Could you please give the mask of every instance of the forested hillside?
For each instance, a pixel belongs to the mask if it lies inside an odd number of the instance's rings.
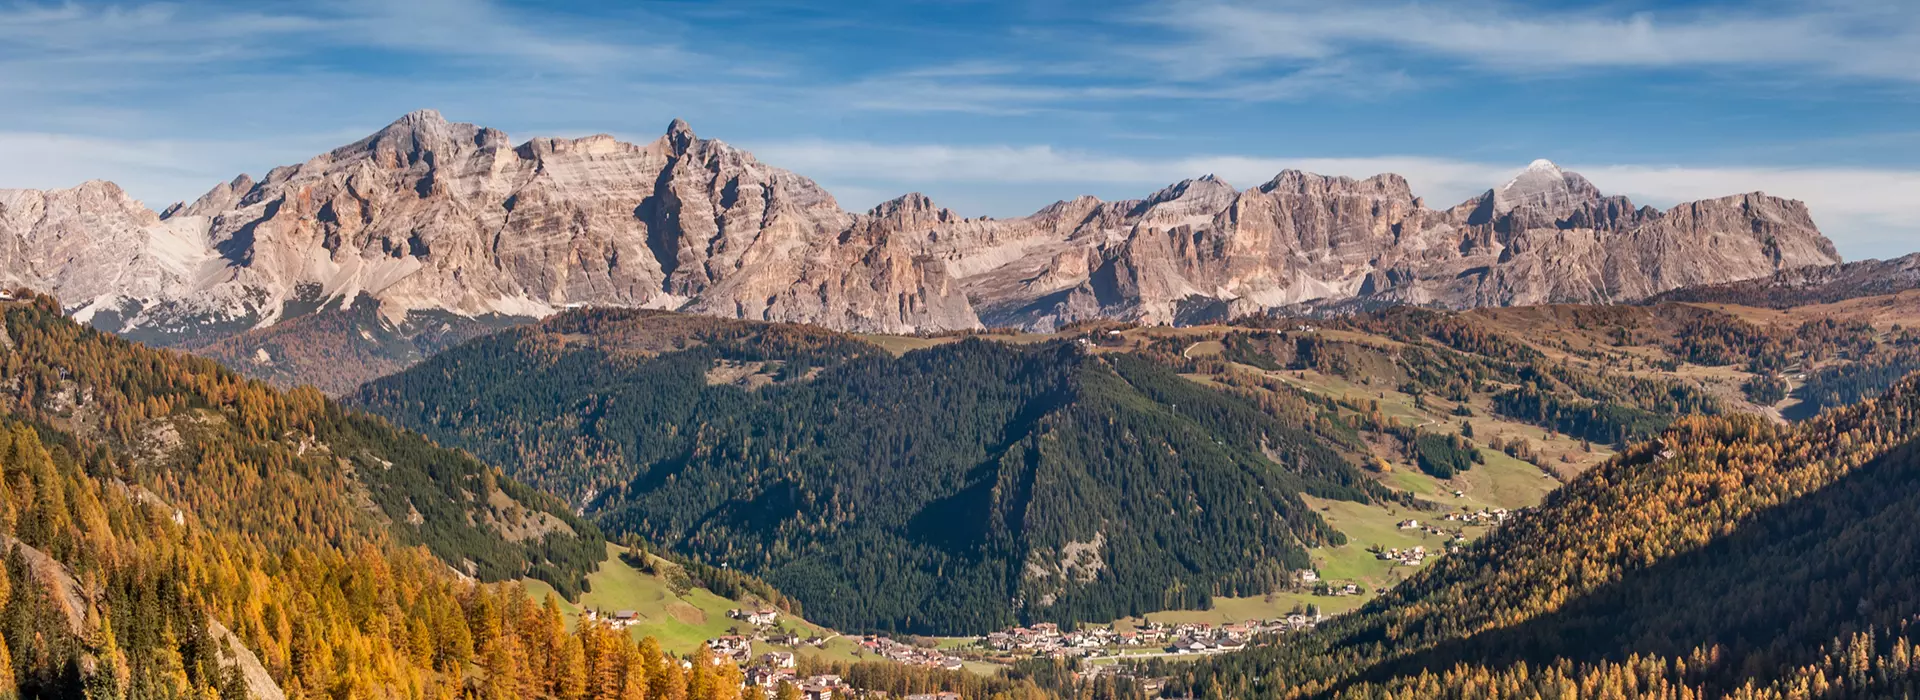
[[[789,326],[702,319],[655,312],[579,311],[463,345],[403,374],[372,383],[354,399],[375,412],[501,464],[520,465],[515,476],[582,500],[603,526],[759,575],[804,603],[810,618],[843,628],[979,633],[1025,620],[1102,621],[1161,609],[1205,606],[1212,596],[1263,594],[1308,565],[1307,548],[1344,539],[1301,502],[1301,494],[1366,502],[1391,497],[1332,447],[1331,425],[1303,402],[1278,411],[1242,391],[1202,386],[1175,373],[1176,359],[1142,354],[1095,354],[1070,341],[1020,345],[966,339],[896,356],[852,337]]]
[[[320,542],[343,548],[387,538],[405,545],[422,545],[464,574],[495,580],[531,574],[569,592],[600,558],[600,534],[557,501],[506,478],[478,461],[395,428],[380,419],[343,408],[307,388],[284,393],[240,377],[210,361],[152,349],[74,324],[46,309],[47,299],[7,305],[7,408],[14,418],[41,423],[88,441],[88,448],[115,456],[113,477],[151,489],[158,497],[213,522],[269,543]]]
[[[1920,335],[1908,331],[1889,351],[1877,354],[1860,362],[1838,365],[1822,369],[1809,376],[1791,392],[1800,400],[1788,414],[1797,417],[1810,416],[1824,409],[1847,405],[1879,395],[1902,378],[1920,370]]]
[[[1261,344],[1284,363],[1358,381],[1388,380],[1387,387],[1407,393],[1456,400],[1485,393],[1485,407],[1494,413],[1604,444],[1643,440],[1661,431],[1676,417],[1695,413],[1760,412],[1797,420],[1877,395],[1920,365],[1917,355],[1920,306],[1904,296],[1858,298],[1841,307],[1814,306],[1776,310],[1726,305],[1564,306],[1480,310],[1453,314],[1402,307],[1323,322],[1325,326],[1376,340],[1370,345],[1333,333],[1278,332],[1284,342]],[[1380,338],[1414,347],[1381,349]]]
[[[1183,676],[1183,685],[1202,697],[1766,697],[1897,697],[1914,691],[1915,590],[1920,574],[1912,559],[1920,515],[1913,485],[1920,479],[1920,448],[1912,444],[1920,414],[1920,380],[1909,379],[1887,395],[1786,428],[1750,416],[1685,418],[1662,436],[1583,476],[1457,557],[1448,558],[1364,608],[1304,637],[1201,665]]]
[[[233,697],[444,697],[467,688],[499,698],[568,690],[562,684],[657,682],[684,688],[690,681],[627,637],[586,626],[568,634],[551,604],[544,613],[513,581],[500,591],[471,582],[534,576],[570,591],[603,553],[599,532],[557,504],[472,460],[333,404],[309,389],[280,393],[196,358],[150,349],[68,322],[50,297],[3,304],[0,482],[0,696],[112,698]]]
[[[1225,337],[1225,359],[1255,364],[1264,359],[1275,369],[1309,370],[1414,397],[1484,407],[1492,413],[1595,443],[1620,444],[1653,436],[1681,415],[1723,412],[1722,402],[1696,384],[1671,377],[1599,370],[1568,357],[1552,357],[1506,328],[1468,316],[1408,308],[1399,308],[1335,321],[1329,325],[1347,333],[1234,330]]]

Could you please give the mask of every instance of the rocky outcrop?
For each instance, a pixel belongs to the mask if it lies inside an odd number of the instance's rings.
[[[95,324],[163,343],[222,336],[275,322],[285,313],[368,296],[396,323],[413,311],[434,310],[469,315],[543,316],[573,304],[675,308],[736,317],[816,323],[848,330],[888,332],[974,328],[979,322],[942,265],[916,259],[907,243],[845,211],[813,181],[757,162],[751,155],[718,141],[698,139],[682,121],[652,143],[634,146],[606,136],[511,143],[503,132],[448,121],[429,111],[410,114],[370,137],[294,166],[275,168],[257,183],[243,176],[158,217],[107,183],[92,183],[69,191],[0,193],[0,253],[9,282],[48,290]]]
[[[1655,296],[1649,302],[1693,302],[1726,303],[1760,307],[1783,308],[1815,304],[1829,304],[1858,298],[1899,294],[1920,288],[1920,252],[1891,260],[1869,260],[1829,266],[1793,268],[1767,277],[1728,283],[1678,289]]]
[[[67,566],[43,551],[33,547],[9,535],[0,535],[0,555],[19,554],[33,580],[42,585],[48,594],[47,599],[65,621],[69,632],[77,637],[85,635],[88,629],[86,617],[92,605],[85,589]]]
[[[232,669],[238,676],[245,687],[248,697],[257,700],[285,700],[286,694],[274,681],[271,675],[255,653],[245,645],[241,639],[217,620],[208,619],[207,634],[217,646],[216,660],[222,670]]]
[[[0,279],[9,285],[24,285],[55,292],[83,317],[90,317],[103,308],[119,308],[123,303],[144,304],[183,298],[193,293],[202,275],[219,274],[217,267],[207,265],[217,257],[205,238],[205,219],[193,217],[161,218],[110,182],[92,181],[70,189],[48,191],[0,190]]]
[[[1658,211],[1604,195],[1586,179],[1541,160],[1501,187],[1447,210],[1429,209],[1396,174],[1358,180],[1289,171],[1246,191],[1211,176],[1180,182],[1141,200],[1108,202],[1081,196],[1014,220],[966,218],[913,193],[859,214],[846,212],[817,184],[674,122],[658,140],[636,146],[605,136],[511,142],[505,134],[422,111],[407,116],[365,139],[255,179],[242,176],[157,216],[105,182],[57,192],[0,192],[0,272],[7,282],[49,290],[96,325],[161,343],[224,337],[318,308],[373,302],[396,328],[413,312],[539,317],[572,305],[666,308],[727,317],[809,323],[849,331],[914,332],[1010,325],[1043,329],[1094,316],[1173,324],[1286,307],[1408,303],[1453,307],[1636,300],[1671,289],[1767,276],[1792,268],[1838,262],[1801,203],[1751,193]]]
[[[1401,303],[1459,308],[1552,303],[1608,303],[1635,300],[1680,287],[1767,276],[1784,269],[1835,263],[1840,259],[1801,203],[1758,194],[1689,203],[1664,211],[1636,207],[1624,197],[1608,197],[1580,176],[1539,160],[1512,181],[1448,210],[1430,210],[1398,175],[1380,175],[1360,181],[1291,171],[1243,192],[1211,177],[1183,182],[1136,202],[1102,203],[1088,199],[1059,203],[1031,217],[978,226],[923,226],[924,251],[954,268],[986,324],[1045,328],[1090,317],[1114,317],[1151,323],[1177,323],[1284,308],[1296,310]]]

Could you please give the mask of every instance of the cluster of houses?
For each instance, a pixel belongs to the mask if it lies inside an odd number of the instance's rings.
[[[1063,633],[1056,624],[1044,623],[992,633],[981,640],[980,644],[990,649],[1003,652],[1021,652],[1058,658],[1070,656],[1097,656],[1111,650],[1163,648],[1167,653],[1215,653],[1240,650],[1259,635],[1295,632],[1311,629],[1325,618],[1317,614],[1296,613],[1283,617],[1263,621],[1257,620],[1216,626],[1204,623],[1171,624],[1154,622],[1127,631],[1117,631],[1110,627],[1095,627]]]
[[[1449,513],[1444,516],[1445,520],[1452,522],[1460,522],[1467,525],[1491,525],[1505,522],[1510,516],[1510,512],[1502,507],[1492,509],[1486,509],[1476,512]]]
[[[728,612],[728,618],[746,622],[757,627],[771,627],[777,623],[780,611],[770,608],[762,608],[752,611],[748,611],[740,609],[733,609]]]
[[[778,688],[784,683],[795,686],[806,700],[832,700],[836,698],[853,698],[867,695],[851,688],[839,675],[820,675],[800,678],[791,667],[779,668],[757,666],[748,671],[747,680],[750,685],[759,689],[770,699],[777,697]]]
[[[1145,676],[1140,674],[1140,669],[1128,664],[1115,664],[1085,665],[1075,676],[1077,680],[1090,681],[1105,676],[1132,680],[1147,698],[1158,698],[1168,683],[1169,678]]]
[[[1399,529],[1406,530],[1418,530],[1426,534],[1465,540],[1461,532],[1450,532],[1432,524],[1421,525],[1417,520],[1407,520],[1399,523]]]
[[[792,652],[776,652],[763,653],[749,665],[743,664],[745,681],[749,687],[761,690],[767,698],[775,698],[781,684],[790,684],[797,688],[807,700],[830,700],[835,697],[850,698],[858,694],[838,675],[819,675],[801,678],[798,674],[796,657]]]
[[[1381,550],[1375,554],[1378,559],[1396,562],[1403,566],[1418,566],[1424,563],[1428,553],[1425,546],[1415,546],[1409,549],[1391,548]]]
[[[861,647],[869,652],[877,654],[884,658],[901,664],[939,668],[951,671],[957,671],[963,668],[962,660],[935,649],[929,649],[897,642],[889,638],[876,636],[866,636],[860,643]]]
[[[752,644],[750,639],[741,635],[729,635],[707,640],[706,644],[713,653],[713,659],[716,664],[726,661],[730,661],[741,667],[746,667],[752,658]]]
[[[708,640],[707,645],[714,650],[716,664],[724,658],[732,660],[743,669],[746,685],[764,691],[768,698],[773,698],[782,684],[790,684],[797,688],[807,700],[830,700],[834,698],[868,697],[874,694],[851,689],[841,677],[833,675],[798,676],[796,654],[786,651],[772,651],[753,656],[748,638],[733,636]],[[896,642],[885,637],[867,636],[860,643],[864,649],[897,663],[934,667],[957,671],[962,669],[962,660],[942,653]],[[934,698],[946,697],[941,695],[929,695]]]
[[[806,700],[845,700],[887,698],[887,693],[852,688],[840,675],[825,674],[802,677],[798,674],[795,655],[790,652],[768,652],[754,659],[751,665],[744,667],[745,684],[749,693],[757,689],[769,700],[777,698],[780,687],[784,684],[795,687]],[[933,693],[903,696],[908,700],[960,700],[958,693]]]
[[[796,670],[797,660],[792,652],[769,652],[759,656],[751,665],[743,665],[745,681],[748,686],[762,690],[768,698],[773,698],[782,684],[790,684],[803,689],[803,693],[812,698],[830,699],[837,692],[843,696],[848,695],[841,677],[828,675],[800,678]],[[809,687],[814,692],[808,693]]]
[[[620,610],[609,613],[605,611],[590,609],[583,613],[583,619],[590,621],[601,621],[615,629],[624,629],[640,622],[642,618],[635,610]]]
[[[1476,511],[1449,512],[1441,518],[1447,522],[1455,522],[1470,526],[1483,525],[1496,525],[1504,522],[1512,515],[1509,510],[1502,508],[1493,508]],[[1432,524],[1423,526],[1416,518],[1397,522],[1397,527],[1402,530],[1421,530],[1430,534],[1445,535],[1452,534]]]
[[[1340,585],[1334,585],[1329,582],[1323,582],[1322,578],[1317,571],[1310,569],[1305,569],[1295,572],[1295,577],[1302,586],[1310,587],[1313,593],[1317,595],[1343,596],[1358,595],[1363,592],[1359,585],[1351,582]]]
[[[1317,595],[1321,595],[1338,597],[1358,595],[1363,593],[1362,588],[1356,583],[1349,582],[1341,585],[1328,585],[1315,587],[1314,592]]]
[[[790,684],[799,690],[804,700],[852,700],[856,698],[887,698],[887,694],[876,691],[866,691],[853,688],[841,676],[829,674],[799,677],[795,671],[791,654],[787,654],[783,659],[769,659],[764,656],[748,671],[746,678],[749,690],[758,689],[770,700],[776,697],[781,684]],[[906,695],[904,700],[961,700],[958,693],[942,692],[938,693]]]
[[[1153,635],[1157,639],[1150,644],[1159,644],[1158,639],[1167,639],[1165,650],[1171,653],[1222,653],[1243,649],[1258,636],[1308,631],[1326,619],[1318,613],[1295,612],[1284,617],[1265,620],[1254,620],[1217,626],[1201,623],[1171,625],[1152,623],[1133,632],[1140,635]]]

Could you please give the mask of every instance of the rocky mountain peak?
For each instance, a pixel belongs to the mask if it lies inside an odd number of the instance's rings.
[[[106,215],[129,216],[136,219],[157,221],[157,216],[115,183],[94,178],[69,188],[45,190],[18,189],[12,190],[0,190],[0,206],[6,206],[17,214],[31,210],[39,211],[43,216],[78,217],[90,217]]]
[[[687,122],[676,117],[670,123],[664,138],[671,147],[675,156],[684,155],[693,144],[698,142],[698,138]]]
[[[370,158],[387,167],[402,167],[428,160],[431,153],[451,153],[480,143],[483,131],[503,137],[499,132],[480,128],[471,124],[449,122],[436,110],[426,109],[408,113],[377,132],[357,142],[335,150],[329,156],[332,161],[350,161],[362,158]]]
[[[1069,200],[1060,200],[1046,206],[1030,217],[1034,219],[1055,219],[1077,212],[1085,212],[1096,208],[1103,204],[1100,199],[1091,195],[1081,195]]]
[[[1326,176],[1288,168],[1258,188],[1263,192],[1289,194],[1305,196],[1364,195],[1388,198],[1412,200],[1413,196],[1410,185],[1404,177],[1390,173],[1380,174],[1361,180],[1340,176]]]
[[[1164,188],[1147,197],[1142,206],[1152,206],[1182,200],[1217,200],[1233,196],[1236,192],[1232,185],[1215,175],[1209,174],[1196,178],[1186,179]]]
[[[1493,191],[1493,211],[1497,214],[1506,214],[1522,207],[1536,209],[1550,217],[1561,217],[1571,213],[1584,204],[1594,202],[1601,198],[1600,191],[1580,174],[1564,170],[1549,160],[1541,159],[1533,162],[1523,172]]]
[[[132,203],[138,203],[116,183],[110,181],[98,179],[90,179],[70,190],[80,197],[99,197]]]
[[[882,203],[869,211],[868,215],[878,219],[888,219],[908,223],[945,223],[959,218],[950,210],[938,207],[929,197],[921,193],[913,192]]]
[[[242,198],[257,184],[247,174],[241,174],[228,183],[217,185],[192,203],[176,203],[170,206],[161,213],[162,219],[170,219],[179,216],[209,215],[237,207]]]
[[[393,126],[421,130],[445,129],[450,123],[439,111],[429,108],[410,112],[393,122]]]

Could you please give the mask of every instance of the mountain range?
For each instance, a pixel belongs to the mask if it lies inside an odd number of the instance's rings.
[[[111,183],[93,181],[68,190],[0,190],[0,280],[54,293],[77,319],[151,343],[207,343],[317,311],[373,303],[388,326],[401,327],[422,313],[464,318],[543,317],[574,305],[645,307],[735,318],[806,323],[843,331],[909,333],[1014,326],[1041,331],[1095,317],[1171,325],[1273,310],[1406,303],[1452,308],[1633,301],[1680,287],[1728,283],[1841,260],[1802,203],[1756,193],[1692,202],[1661,211],[1603,193],[1585,178],[1541,160],[1507,183],[1451,208],[1432,209],[1396,174],[1358,180],[1288,171],[1245,191],[1212,176],[1179,182],[1139,200],[1103,201],[1084,195],[1014,219],[967,218],[913,193],[860,213],[847,212],[820,185],[675,122],[656,140],[639,146],[604,136],[512,142],[505,133],[420,110],[369,137],[256,179],[244,175],[156,214]]]

